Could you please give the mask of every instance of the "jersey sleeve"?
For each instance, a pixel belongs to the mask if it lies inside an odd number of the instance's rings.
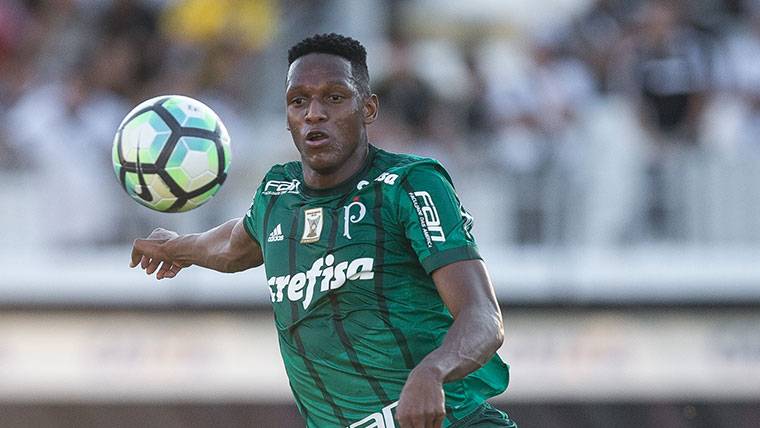
[[[258,244],[261,242],[258,231],[260,228],[257,221],[261,217],[259,212],[260,208],[258,202],[262,200],[261,196],[262,186],[259,186],[254,196],[254,198],[249,209],[246,214],[243,221],[244,228],[251,238],[255,240]]]
[[[474,238],[471,233],[472,217],[462,205],[447,174],[440,165],[422,165],[411,169],[401,182],[398,208],[399,221],[403,228],[405,234],[424,269],[428,273],[453,262],[480,258]]]

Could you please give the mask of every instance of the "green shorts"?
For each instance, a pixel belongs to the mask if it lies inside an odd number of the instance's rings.
[[[486,402],[475,411],[469,415],[453,423],[449,428],[481,428],[502,427],[517,428],[517,424],[509,418],[508,414],[495,408]]]

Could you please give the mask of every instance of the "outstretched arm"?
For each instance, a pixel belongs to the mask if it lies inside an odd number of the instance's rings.
[[[503,324],[501,314],[489,276],[483,262],[479,260],[468,260],[450,264],[433,272],[432,276],[441,297],[455,319],[446,336],[442,345],[430,353],[412,370],[402,391],[398,406],[397,415],[402,428],[433,427],[440,427],[445,416],[445,399],[443,389],[443,384],[463,377],[486,364],[503,342]]]
[[[156,229],[145,239],[136,239],[133,246],[130,267],[140,266],[149,275],[157,271],[156,275],[157,279],[172,278],[184,267],[196,265],[223,272],[237,272],[261,265],[264,259],[259,244],[248,235],[244,228],[243,218],[235,218],[203,233],[182,235],[160,228]]]

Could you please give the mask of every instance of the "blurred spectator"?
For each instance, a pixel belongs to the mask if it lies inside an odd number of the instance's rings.
[[[42,222],[56,225],[45,238],[48,244],[67,245],[112,242],[117,231],[113,220],[118,218],[119,196],[111,179],[110,151],[115,129],[131,104],[115,91],[131,76],[130,67],[134,67],[133,56],[125,44],[104,44],[100,49],[87,55],[81,64],[82,73],[73,73],[65,79],[41,84],[26,92],[8,112],[9,133],[10,139],[29,162],[30,166],[44,179],[46,197],[39,202],[51,208],[30,210],[43,217]]]
[[[183,0],[171,6],[167,9],[163,17],[165,29],[171,38],[177,42],[198,45],[229,37],[237,39],[248,49],[255,51],[260,50],[271,42],[277,29],[277,3],[272,0],[218,0],[213,2],[202,0]]]
[[[711,85],[711,64],[709,52],[709,45],[701,34],[685,20],[682,4],[673,1],[647,0],[637,10],[613,61],[611,81],[614,89],[621,91],[638,105],[639,116],[652,142],[648,169],[646,173],[648,201],[645,210],[645,235],[651,238],[677,239],[682,232],[679,219],[683,217],[682,204],[669,196],[672,189],[679,185],[669,178],[672,172],[672,157],[679,155],[673,151],[697,144],[703,108]]]
[[[688,219],[694,225],[716,223],[700,210],[700,188],[732,188],[727,178],[714,185],[710,182],[723,167],[751,182],[751,176],[716,160],[745,159],[760,146],[760,2],[753,0],[708,0],[701,2],[642,0],[591,0],[586,10],[551,29],[505,25],[472,25],[472,21],[451,19],[451,25],[416,25],[407,1],[382,2],[347,25],[341,17],[356,6],[350,0],[301,2],[294,0],[102,0],[0,0],[0,173],[26,183],[40,183],[41,200],[56,207],[55,213],[42,206],[28,211],[51,217],[39,221],[55,225],[49,237],[58,244],[123,242],[157,223],[187,231],[214,224],[244,210],[265,166],[294,154],[283,124],[281,88],[285,49],[305,35],[326,31],[358,31],[373,44],[391,40],[385,55],[375,56],[381,75],[372,84],[381,99],[381,118],[369,130],[372,141],[387,149],[435,156],[472,188],[469,193],[490,223],[494,243],[551,244],[578,243],[606,245],[664,239],[697,239],[680,226]],[[114,130],[129,108],[150,97],[169,93],[191,95],[209,104],[223,119],[233,139],[233,166],[224,190],[208,205],[190,215],[163,217],[134,205],[117,187],[108,157]],[[92,225],[103,233],[82,235],[85,225]]]
[[[384,134],[379,137],[383,146],[391,150],[404,150],[398,145],[407,146],[413,146],[425,138],[431,127],[431,116],[437,102],[436,95],[432,87],[416,74],[412,66],[413,57],[407,41],[401,36],[396,36],[391,44],[388,72],[384,78],[373,85],[373,90],[382,101],[382,110],[381,123],[374,127]]]
[[[495,149],[502,159],[505,170],[512,175],[516,186],[515,206],[517,242],[532,243],[551,241],[556,242],[564,240],[569,200],[573,192],[573,171],[579,152],[577,132],[579,112],[596,102],[593,79],[585,65],[578,60],[562,53],[556,39],[535,40],[518,76],[491,82],[490,102],[498,115],[500,126]]]
[[[8,0],[0,3],[0,77],[0,126],[0,170],[20,167],[20,160],[19,155],[8,139],[7,133],[3,124],[5,112],[9,105],[13,103],[20,93],[22,89],[26,74],[24,64],[19,54],[26,16],[26,11],[21,4],[15,1]]]
[[[464,62],[470,78],[470,85],[467,95],[469,96],[464,101],[463,110],[465,115],[464,126],[464,130],[474,144],[485,144],[491,138],[496,130],[496,117],[488,102],[488,94],[489,84],[486,76],[482,69],[482,65],[476,54],[479,43],[471,43],[466,44],[462,50]]]
[[[163,12],[161,19],[163,31],[170,41],[169,57],[164,64],[164,75],[157,83],[163,93],[172,88],[177,88],[172,92],[199,95],[194,91],[199,91],[230,104],[237,111],[258,109],[259,84],[265,80],[251,77],[265,74],[261,55],[271,44],[279,28],[278,3],[271,0],[226,0],[211,2],[200,0],[183,0],[172,5]]]
[[[658,135],[683,143],[689,144],[693,142],[703,101],[709,82],[709,59],[702,39],[695,29],[685,22],[677,3],[658,0],[650,0],[643,3],[635,15],[630,29],[619,47],[612,71],[612,77],[616,89],[621,90],[640,103],[640,111],[644,124]]]
[[[760,151],[760,143],[756,140],[760,129],[760,1],[748,0],[743,3],[747,15],[741,23],[727,30],[722,42],[722,48],[715,55],[715,63],[719,65],[716,77],[718,91],[710,103],[705,113],[700,137],[703,142],[725,154],[735,156],[747,151]]]
[[[9,0],[0,3],[0,65],[6,63],[14,54],[21,42],[22,31],[25,18],[25,9],[16,1]]]
[[[122,61],[127,60],[134,63],[127,66],[121,64],[123,70],[113,70],[123,74],[125,69],[131,74],[112,79],[119,87],[111,85],[110,89],[129,99],[136,104],[154,95],[151,91],[150,85],[157,77],[161,69],[165,66],[164,61],[168,46],[158,29],[159,10],[154,7],[149,7],[143,0],[113,0],[97,19],[98,32],[110,47],[114,49],[123,49]]]
[[[588,65],[593,73],[599,89],[605,93],[609,87],[609,82],[611,61],[624,34],[627,17],[641,0],[630,1],[622,0],[596,0],[586,13],[572,22],[569,37],[568,44],[574,54]]]
[[[138,0],[112,0],[111,4],[108,6],[100,19],[99,32],[107,38],[125,36],[127,36],[139,42],[145,43],[156,37],[158,26],[158,15],[155,8],[149,7],[142,1]]]

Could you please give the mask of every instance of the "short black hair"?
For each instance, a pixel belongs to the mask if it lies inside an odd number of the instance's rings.
[[[366,50],[364,46],[355,39],[334,33],[327,34],[317,34],[304,39],[293,46],[288,50],[288,64],[291,65],[294,61],[303,56],[312,53],[325,53],[339,56],[349,61],[351,65],[352,76],[361,95],[366,96],[370,95],[369,74],[366,62]]]

